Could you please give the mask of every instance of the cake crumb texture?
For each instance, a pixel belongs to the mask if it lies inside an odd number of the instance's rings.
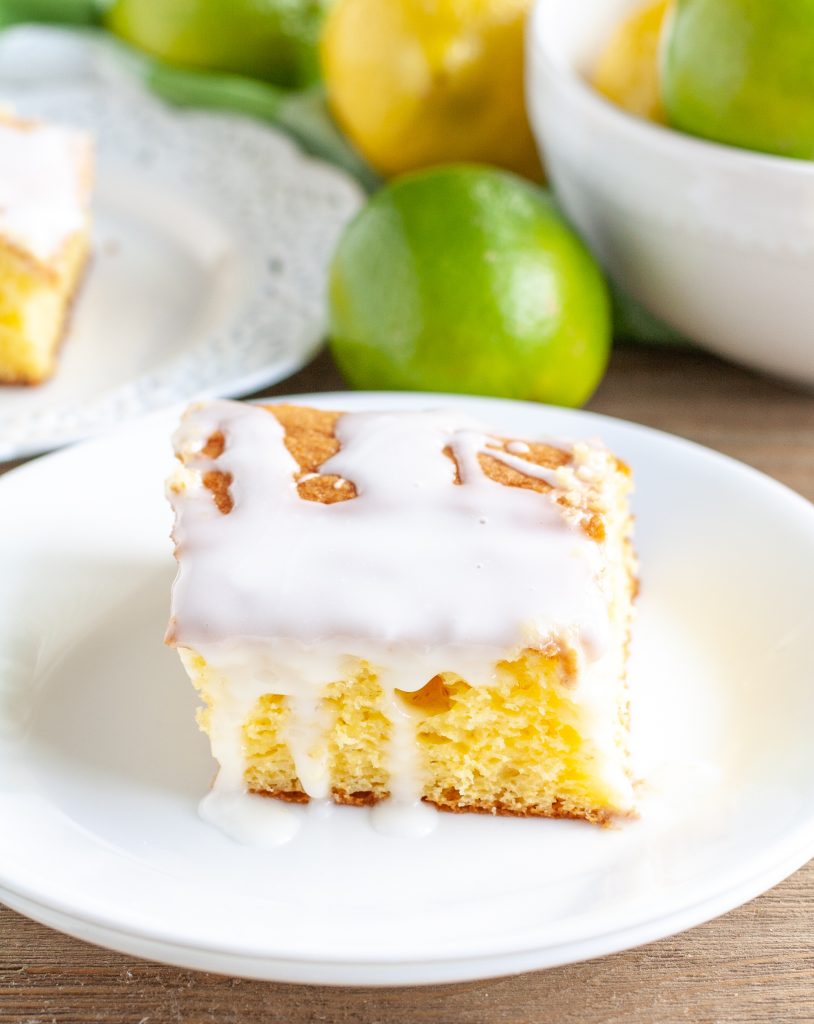
[[[514,661],[499,664],[494,687],[472,686],[452,672],[436,677],[415,693],[398,692],[399,700],[412,717],[412,730],[419,752],[424,783],[421,798],[442,810],[524,816],[586,819],[603,825],[630,814],[629,808],[615,806],[613,787],[605,786],[593,767],[598,752],[592,747],[590,717],[574,697],[568,655],[528,651]],[[320,694],[327,726],[316,742],[327,749],[333,800],[341,804],[370,805],[390,796],[388,762],[391,731],[382,689],[371,666],[359,662],[347,678],[328,684]],[[243,725],[244,779],[248,791],[299,802],[309,801],[297,776],[294,760],[285,739],[290,713],[285,695],[263,695]],[[199,655],[187,662],[192,680],[208,706],[217,699],[209,688],[207,663]],[[627,690],[621,691],[614,728],[620,752],[625,752],[627,729]],[[206,732],[210,721],[204,708],[198,722]]]

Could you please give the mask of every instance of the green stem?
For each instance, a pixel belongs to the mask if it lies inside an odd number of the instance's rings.
[[[285,100],[285,91],[276,87],[236,76],[183,70],[152,61],[147,69],[145,80],[149,87],[169,102],[183,106],[196,106],[237,111],[251,116],[274,121],[278,119]]]

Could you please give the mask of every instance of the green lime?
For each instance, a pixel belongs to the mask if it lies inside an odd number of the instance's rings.
[[[483,167],[456,165],[418,172],[393,181],[376,194],[345,230],[332,263],[330,282],[330,344],[337,363],[351,384],[358,388],[463,392],[575,405],[585,402],[602,378],[610,347],[609,299],[604,279],[590,253],[557,211],[546,192],[512,174]]]
[[[679,0],[668,27],[663,54],[662,87],[668,119],[674,127],[704,138],[740,147],[797,158],[814,159],[814,0]]]
[[[319,75],[318,45],[323,16],[329,0],[166,0],[115,0],[105,13],[105,26],[122,39],[170,64],[195,69],[228,72],[264,79],[282,86],[303,87],[315,81]]]

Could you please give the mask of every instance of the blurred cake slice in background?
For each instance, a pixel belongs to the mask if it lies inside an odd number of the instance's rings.
[[[82,132],[20,119],[0,107],[0,384],[38,384],[52,374],[71,304],[88,257],[90,221],[89,210],[92,179],[92,146],[90,138]]]
[[[220,767],[213,795],[227,797],[231,831],[241,812],[232,797],[255,793],[290,801],[373,805],[392,831],[428,805],[459,812],[578,818],[605,825],[635,812],[628,746],[627,648],[636,580],[628,496],[632,485],[628,468],[600,443],[508,439],[453,412],[337,413],[297,406],[211,402],[189,410],[174,440],[180,464],[168,487],[177,514],[174,535],[178,565],[168,636],[205,703],[199,717]]]

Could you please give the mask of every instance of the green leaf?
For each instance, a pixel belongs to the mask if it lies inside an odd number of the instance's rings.
[[[613,313],[613,332],[615,338],[665,346],[690,347],[692,343],[655,316],[611,281],[609,281],[611,290]]]
[[[37,22],[91,26],[100,24],[101,20],[102,5],[96,0],[0,0],[0,27],[7,27],[14,24]]]
[[[255,80],[233,75],[177,69],[140,55],[139,59],[143,62],[144,79],[151,89],[167,101],[179,105],[232,111],[271,122],[293,136],[306,151],[337,165],[356,177],[365,188],[371,190],[377,186],[378,178],[340,133],[329,113],[322,88],[318,86],[301,92],[287,90]]]

